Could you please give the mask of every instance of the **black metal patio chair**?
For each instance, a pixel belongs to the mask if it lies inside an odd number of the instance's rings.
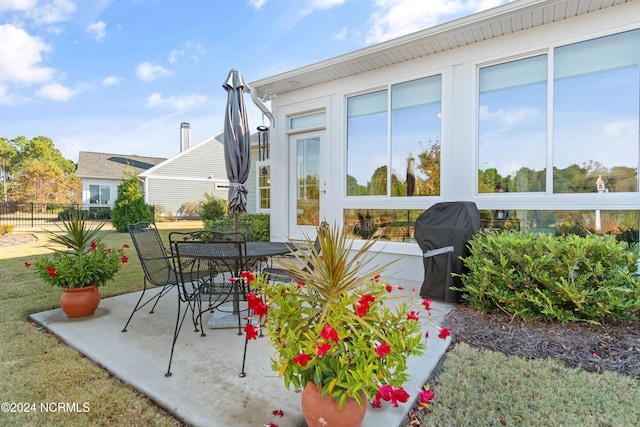
[[[178,274],[178,311],[174,332],[168,369],[165,376],[171,376],[171,365],[176,342],[187,314],[190,310],[195,332],[199,332],[205,337],[202,318],[205,313],[223,309],[223,304],[232,303],[231,309],[238,319],[238,335],[242,335],[240,301],[246,301],[247,286],[241,275],[246,268],[246,241],[242,233],[228,233],[203,230],[195,232],[172,232],[169,237],[172,252],[174,256],[175,269]],[[245,376],[244,369],[246,353],[246,343],[243,358],[241,376]]]
[[[177,277],[172,258],[170,252],[167,251],[165,246],[154,223],[150,222],[140,222],[128,225],[128,229],[144,273],[144,285],[142,293],[133,310],[121,332],[125,332],[135,313],[150,303],[154,303],[149,313],[154,313],[157,304],[161,297],[167,294],[171,289],[177,285]],[[147,289],[151,287],[160,288],[152,297],[143,302]]]

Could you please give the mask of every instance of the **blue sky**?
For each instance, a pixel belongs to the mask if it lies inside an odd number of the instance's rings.
[[[307,65],[506,3],[506,0],[109,0],[0,0],[0,136],[9,138],[45,136],[51,138],[66,158],[77,161],[78,150],[149,156],[171,157],[179,151],[180,122],[190,122],[192,145],[222,130],[226,95],[222,85],[230,69],[237,68],[249,82]],[[262,123],[261,115],[247,96],[252,131]]]

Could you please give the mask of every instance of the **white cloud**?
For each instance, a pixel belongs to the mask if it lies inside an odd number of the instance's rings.
[[[37,7],[33,7],[30,9],[26,10],[26,16],[40,24],[51,24],[67,20],[76,10],[76,6],[74,2],[70,0],[45,0],[38,3]]]
[[[491,112],[487,106],[482,105],[479,109],[479,118],[482,120],[494,120],[499,122],[506,126],[511,126],[529,120],[533,117],[539,115],[540,111],[534,108],[524,107],[509,109],[501,109]]]
[[[343,4],[346,0],[312,0],[311,4],[311,8],[316,9],[327,9],[337,5]]]
[[[249,3],[251,6],[258,10],[266,3],[266,0],[250,0]]]
[[[102,84],[102,85],[106,86],[110,86],[115,85],[121,82],[122,80],[122,78],[120,78],[114,75],[110,75],[103,79]]]
[[[370,44],[381,42],[408,34],[434,26],[440,23],[460,16],[472,14],[507,2],[509,0],[431,0],[427,1],[421,0],[376,0],[375,4],[377,8],[370,17],[369,28],[365,41]]]
[[[159,77],[173,74],[173,72],[164,68],[159,65],[155,65],[149,62],[145,62],[138,65],[136,71],[137,76],[142,80],[146,81],[150,81],[154,80]]]
[[[12,104],[13,102],[13,98],[8,92],[8,88],[6,85],[0,84],[0,105],[5,105]]]
[[[59,101],[66,101],[73,97],[77,92],[61,84],[57,83],[50,83],[42,86],[35,94],[40,97],[52,100]]]
[[[105,39],[106,35],[106,23],[102,21],[98,21],[90,24],[86,28],[87,32],[95,39],[101,41]]]
[[[186,57],[194,62],[199,62],[201,57],[207,55],[209,52],[198,42],[186,41],[182,47],[178,49],[173,49],[168,56],[169,63],[174,64],[183,57]]]
[[[151,108],[160,107],[169,107],[175,110],[184,110],[199,104],[206,102],[206,96],[193,94],[180,97],[174,97],[172,96],[165,98],[159,93],[157,92],[149,96],[146,103],[146,106]]]
[[[633,135],[637,132],[637,121],[633,120],[617,120],[609,123],[605,123],[602,129],[603,136],[608,137],[617,137],[629,135],[633,139]]]
[[[36,6],[36,0],[0,0],[0,11],[10,10],[17,11],[23,11],[31,9]]]
[[[42,53],[52,51],[51,47],[38,38],[30,35],[22,29],[9,24],[5,25],[0,25],[0,38],[3,42],[0,45],[0,82],[15,82],[25,84],[49,82],[53,74],[53,69],[39,65],[42,61]]]
[[[336,40],[345,40],[348,33],[348,29],[345,27],[338,33],[334,34],[333,38]]]
[[[186,53],[184,49],[175,49],[170,52],[170,53],[168,57],[168,61],[172,64],[178,61],[179,58],[185,55],[185,53]]]

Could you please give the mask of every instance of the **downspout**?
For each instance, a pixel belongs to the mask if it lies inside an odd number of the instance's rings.
[[[269,120],[271,125],[271,128],[275,128],[275,122],[273,116],[271,112],[264,104],[259,98],[256,89],[250,86],[250,90],[251,98],[254,103]]]

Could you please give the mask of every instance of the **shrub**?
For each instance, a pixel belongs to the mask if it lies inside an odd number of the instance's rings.
[[[144,196],[139,186],[138,181],[135,175],[131,175],[124,179],[118,187],[118,198],[116,199],[114,208],[111,213],[111,221],[115,229],[120,232],[128,232],[127,225],[142,221],[153,221],[153,216],[149,208],[144,201]]]
[[[614,319],[636,319],[640,313],[640,282],[632,276],[637,269],[636,262],[639,255],[638,247],[619,242],[612,236],[588,235],[584,237],[569,235],[558,237],[549,234],[511,233],[488,232],[475,235],[469,243],[470,255],[463,259],[467,271],[460,275],[463,286],[457,290],[465,291],[464,297],[475,308],[487,313],[499,309],[526,318],[540,317],[545,320],[558,320],[563,322],[578,320],[594,323]]]
[[[83,215],[85,219],[89,218],[89,211],[84,210],[80,210],[76,208],[72,207],[68,207],[61,211],[58,215],[58,219],[62,221],[66,221],[68,220],[75,215]]]
[[[2,224],[4,225],[0,225],[0,235],[3,235],[12,233],[15,229],[16,226],[13,224]]]
[[[205,199],[201,205],[201,216],[204,221],[209,220],[220,219],[225,217],[228,211],[228,206],[226,200],[212,196],[206,193],[205,194]]]
[[[185,218],[200,218],[202,215],[202,208],[203,202],[185,202],[180,207],[177,212],[178,217]]]
[[[96,220],[106,220],[110,219],[111,215],[111,209],[107,208],[103,208],[96,211],[94,215]]]

